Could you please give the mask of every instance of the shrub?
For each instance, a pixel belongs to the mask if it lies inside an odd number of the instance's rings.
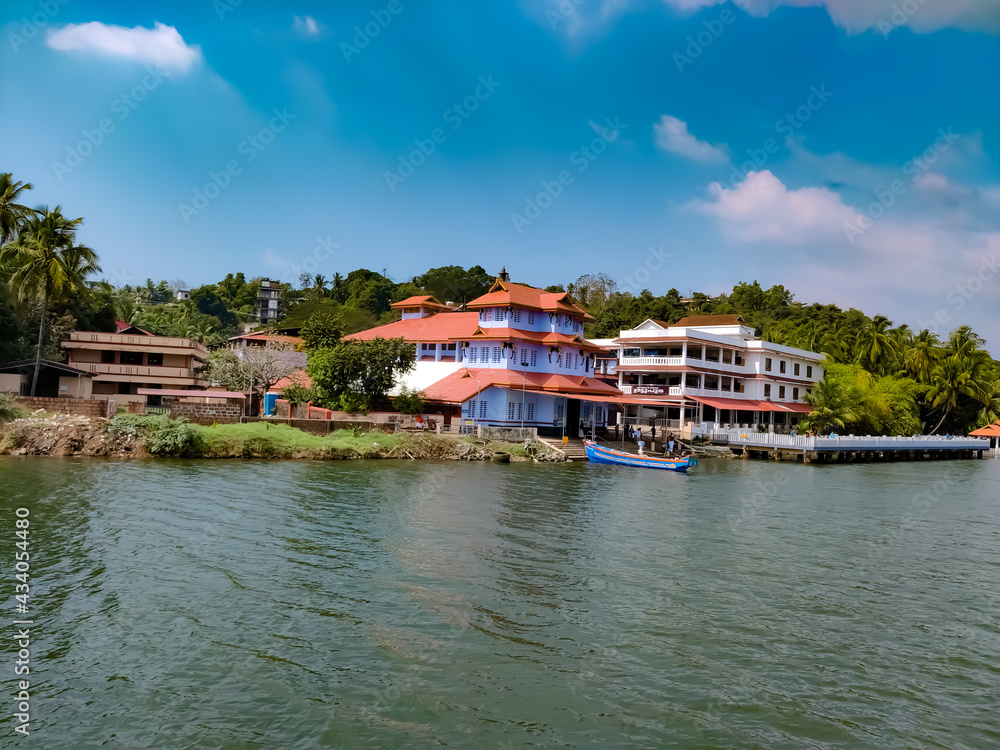
[[[189,457],[200,455],[203,447],[201,435],[196,427],[183,418],[172,420],[164,415],[118,414],[109,421],[107,430],[138,436],[141,442],[151,454],[163,456]]]
[[[145,438],[144,443],[151,454],[167,456],[188,457],[199,455],[203,446],[200,433],[196,427],[183,418],[175,420],[167,420],[168,424],[158,429],[149,432]]]
[[[13,420],[23,416],[24,412],[15,402],[13,393],[4,391],[0,391],[0,422]]]
[[[314,400],[312,390],[296,383],[288,386],[282,389],[282,398],[286,400],[292,405],[310,402]]]
[[[404,387],[397,396],[394,397],[392,401],[393,408],[401,413],[410,415],[423,413],[425,402],[424,394],[419,391],[413,391]]]
[[[367,413],[368,407],[368,400],[363,395],[349,391],[340,395],[339,400],[339,406],[340,410],[350,413],[354,413],[358,412]]]

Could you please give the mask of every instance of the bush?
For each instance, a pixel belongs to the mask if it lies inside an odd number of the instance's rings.
[[[200,433],[196,427],[183,418],[175,420],[168,420],[168,424],[161,428],[150,432],[144,439],[144,443],[151,454],[156,455],[184,457],[190,457],[199,455],[203,446]]]
[[[109,421],[107,430],[138,436],[141,442],[151,454],[163,456],[190,457],[200,455],[203,447],[201,435],[196,427],[183,418],[172,420],[164,415],[118,414]]]
[[[404,387],[397,396],[394,397],[392,401],[393,408],[403,414],[419,414],[423,412],[425,405],[425,401],[424,394],[419,391],[412,391]]]
[[[25,411],[15,403],[13,393],[4,391],[0,391],[0,422],[9,421],[22,417]]]
[[[368,409],[368,401],[363,395],[347,391],[339,396],[339,410],[350,413],[367,413]]]
[[[282,398],[286,400],[292,405],[310,402],[314,400],[312,390],[299,384],[292,384],[282,389]]]

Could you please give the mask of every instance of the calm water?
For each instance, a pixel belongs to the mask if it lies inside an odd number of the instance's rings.
[[[705,460],[689,477],[588,465],[543,466],[404,463],[137,462],[3,458],[1,464],[3,560],[13,558],[13,508],[30,507],[34,633],[32,746],[48,748],[502,748],[520,747],[843,748],[996,748],[1000,742],[1000,461],[813,467]],[[11,708],[3,710],[0,747],[23,746],[12,735]],[[13,590],[10,562],[4,564],[6,593]],[[12,667],[0,667],[10,695]],[[3,618],[15,618],[8,594]]]

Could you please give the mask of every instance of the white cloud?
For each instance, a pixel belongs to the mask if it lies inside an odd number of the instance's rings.
[[[825,188],[809,187],[791,191],[768,170],[758,172],[750,172],[744,181],[730,190],[715,182],[708,187],[715,201],[692,200],[686,207],[716,218],[724,233],[730,238],[745,242],[769,241],[790,244],[799,244],[828,239],[833,236],[845,237],[844,223],[856,224],[859,216],[854,209],[844,204],[839,195]]]
[[[824,7],[835,24],[853,34],[870,30],[886,34],[896,27],[906,26],[918,33],[928,33],[944,28],[956,28],[967,31],[980,31],[995,34],[1000,33],[1000,11],[995,0],[910,0],[906,3],[899,0],[734,0],[735,4],[752,15],[766,16],[779,7]],[[662,0],[668,5],[682,12],[689,12],[722,3],[726,0]]]
[[[292,29],[306,36],[318,36],[320,33],[320,25],[312,16],[307,16],[301,17],[297,15],[293,17]]]
[[[714,145],[698,139],[688,131],[687,124],[675,117],[668,115],[662,115],[659,123],[654,124],[654,130],[657,148],[681,155],[696,161],[705,162],[728,163],[729,159],[728,147],[724,144]]]
[[[103,24],[98,21],[81,24],[70,24],[50,32],[47,41],[48,46],[56,50],[92,53],[185,71],[203,59],[200,46],[186,44],[176,28],[156,22],[152,29],[139,26],[132,28]]]

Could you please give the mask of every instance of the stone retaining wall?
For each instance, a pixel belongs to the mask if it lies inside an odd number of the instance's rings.
[[[48,412],[54,412],[92,417],[106,417],[107,402],[98,400],[65,398],[21,397],[16,397],[15,402],[32,412],[41,408]]]
[[[478,425],[478,433],[480,437],[486,440],[516,443],[520,443],[527,439],[534,441],[538,439],[538,430],[534,427],[493,427]]]
[[[214,404],[196,403],[173,403],[169,404],[171,418],[183,417],[194,423],[205,425],[216,423],[222,424],[233,423],[238,423],[243,413],[243,408],[240,403],[227,402]]]

